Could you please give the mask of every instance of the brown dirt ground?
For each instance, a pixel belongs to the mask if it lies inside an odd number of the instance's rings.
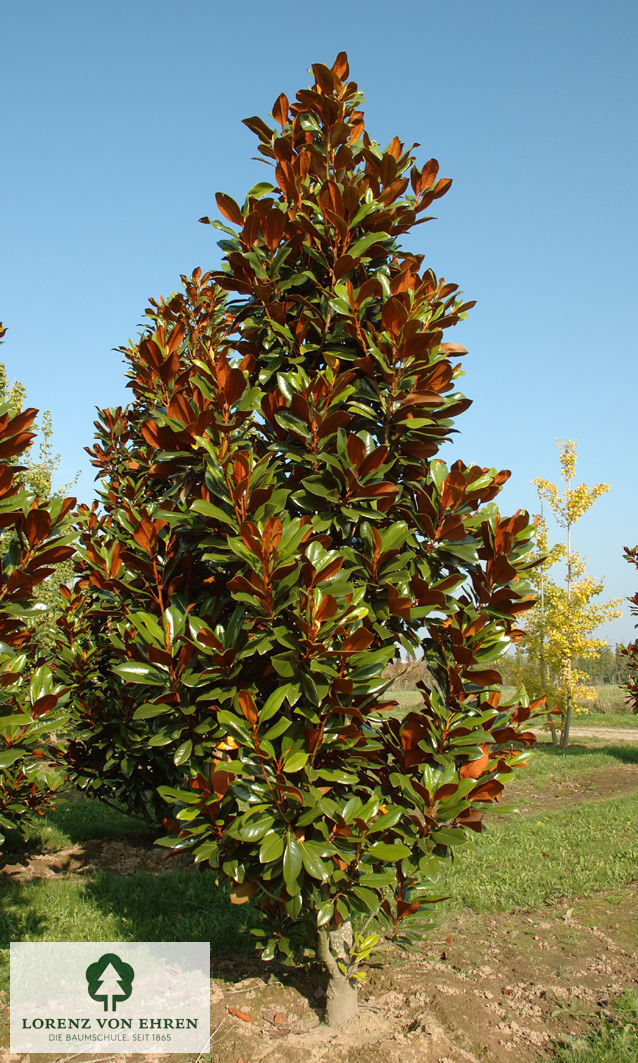
[[[586,738],[589,743],[593,739],[598,741],[611,742],[635,742],[638,738],[638,727],[589,727],[585,724],[576,724],[576,726],[571,728],[570,735],[571,739],[582,738]]]
[[[22,854],[13,861],[0,866],[0,884],[4,875],[11,881],[23,883],[36,879],[55,878],[67,874],[89,875],[99,869],[127,875],[142,871],[159,874],[167,870],[182,869],[192,866],[187,854],[175,854],[154,845],[154,834],[140,834],[111,839],[87,841],[62,848],[56,851],[33,854]]]
[[[627,728],[591,727],[579,725],[571,729],[571,736],[574,738],[585,738],[589,741],[593,739],[613,743],[617,741],[625,741],[636,742],[638,735],[638,730],[635,726],[633,729]]]
[[[362,988],[360,1017],[343,1030],[334,1031],[321,1024],[323,991],[321,971],[290,971],[254,960],[214,959],[211,967],[211,1045],[202,1045],[201,1063],[377,1063],[535,1063],[545,1057],[555,1043],[585,1034],[607,1010],[610,1001],[628,987],[638,987],[638,882],[634,887],[531,911],[479,916],[471,912],[450,915],[431,940],[409,953],[390,950],[370,967],[368,981]],[[15,881],[70,874],[89,875],[100,867],[125,875],[141,869],[159,874],[176,862],[152,845],[152,836],[140,835],[70,846],[55,853],[40,853],[4,867],[0,873]],[[638,789],[638,766],[621,764],[613,768],[587,773],[570,782],[552,782],[542,796],[543,808],[604,798]],[[91,1063],[158,1063],[169,1058],[176,1063],[195,1063],[196,1056],[120,1055],[13,1055],[0,1049],[0,1063]],[[521,799],[519,806],[523,812],[533,811]],[[180,866],[187,866],[187,857],[179,856]]]
[[[360,1018],[346,1030],[336,1034],[320,1024],[320,1019],[293,981],[281,984],[274,975],[268,983],[259,974],[235,985],[231,994],[227,984],[213,979],[211,1058],[218,1063],[254,1062],[264,1059],[292,1063],[299,1059],[335,1063],[527,1063],[539,1059],[558,1038],[585,1032],[597,1015],[605,1011],[609,997],[619,994],[630,982],[638,984],[638,964],[632,944],[632,927],[638,918],[638,892],[625,891],[545,912],[480,918],[468,913],[458,917],[447,938],[408,955],[394,952],[373,968],[364,991]],[[249,1022],[229,1012],[229,1007],[254,1020]]]
[[[559,807],[569,807],[585,802],[590,803],[606,800],[638,790],[638,764],[619,764],[583,773],[571,778],[556,778],[548,781],[540,796],[532,783],[528,783],[523,773],[508,786],[505,799],[506,803],[515,805],[522,815],[538,814],[539,810],[552,811]]]

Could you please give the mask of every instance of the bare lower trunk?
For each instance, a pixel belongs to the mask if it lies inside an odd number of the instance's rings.
[[[572,705],[571,696],[567,700],[566,712],[562,731],[560,744],[562,749],[568,748],[572,713]]]
[[[348,963],[350,948],[353,942],[352,924],[348,920],[337,930],[329,931],[324,928],[319,928],[318,933],[317,953],[328,974],[325,1017],[329,1026],[341,1026],[358,1016],[358,995],[356,984],[346,977],[339,968],[337,960]]]
[[[557,730],[554,724],[550,722],[550,729],[552,740],[552,744],[555,748],[559,746],[559,740]]]
[[[344,1025],[358,1016],[358,995],[357,988],[338,971],[336,976],[330,974],[326,998],[325,1020],[328,1025],[336,1027]]]

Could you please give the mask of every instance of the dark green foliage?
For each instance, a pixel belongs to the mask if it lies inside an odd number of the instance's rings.
[[[449,187],[434,159],[419,168],[397,137],[383,150],[365,133],[360,96],[341,54],[332,68],[313,66],[316,82],[291,105],[282,95],[273,108],[277,131],[255,117],[246,121],[275,167],[275,183],[254,186],[242,206],[221,193],[223,269],[183,279],[183,292],[150,306],[148,330],[125,351],[133,399],[129,408],[101,412],[92,458],[101,479],[101,508],[85,512],[79,578],[67,618],[63,676],[77,689],[78,737],[70,757],[83,785],[154,813],[158,791],[172,808],[170,845],[187,848],[232,880],[235,902],[253,897],[268,918],[263,934],[264,956],[292,957],[291,928],[338,930],[355,916],[377,919],[395,937],[405,918],[437,900],[440,869],[499,795],[534,736],[521,728],[535,708],[501,701],[496,663],[513,636],[515,617],[530,604],[524,577],[533,532],[526,512],[502,519],[493,501],[509,474],[456,461],[450,469],[436,455],[469,401],[453,390],[464,349],[442,338],[472,304],[397,243]],[[425,654],[431,680],[420,685],[422,705],[402,721],[394,719],[383,673],[398,646]],[[360,936],[342,968],[351,976],[371,945]]]
[[[57,498],[41,501],[25,484],[19,462],[34,439],[32,428],[37,411],[29,408],[17,412],[10,398],[0,405],[0,708],[0,842],[4,840],[4,832],[19,829],[32,813],[39,811],[65,780],[63,752],[52,735],[64,725],[64,688],[53,679],[49,666],[41,659],[34,623],[47,608],[37,594],[43,584],[73,553],[69,514],[75,500]],[[0,324],[0,340],[5,331]]]

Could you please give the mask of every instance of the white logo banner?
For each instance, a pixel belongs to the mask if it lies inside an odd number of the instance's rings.
[[[205,1051],[208,1043],[210,1022],[210,947],[208,942],[66,943],[40,942],[13,942],[10,949],[10,1047],[12,1052],[117,1053],[140,1053],[161,1054]]]

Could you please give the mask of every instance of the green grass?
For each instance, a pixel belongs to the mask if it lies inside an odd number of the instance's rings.
[[[155,875],[143,871],[124,876],[104,871],[85,879],[73,875],[56,880],[37,880],[25,884],[11,883],[2,886],[2,902],[0,912],[0,990],[8,986],[8,948],[10,940],[92,941],[169,940],[210,940],[212,954],[250,954],[254,947],[246,928],[259,924],[259,917],[251,905],[231,906],[227,888],[215,886],[212,873],[190,871],[173,871]],[[57,800],[55,810],[50,810],[30,828],[26,850],[55,850],[91,839],[107,839],[150,830],[145,822],[95,800],[72,795]]]
[[[55,851],[70,845],[93,839],[107,839],[129,834],[147,833],[152,830],[147,822],[96,800],[73,793],[62,795],[55,800],[55,807],[46,811],[44,816],[35,818],[25,831],[26,845],[18,835],[7,838],[7,854],[24,850]]]
[[[585,715],[576,717],[573,726],[596,726],[612,728],[632,729],[636,729],[638,739],[638,715],[628,712],[602,712],[592,711]]]
[[[547,1059],[547,1063],[635,1063],[638,1058],[638,995],[628,990],[614,1005],[614,1021],[607,1019],[602,1020],[599,1029],[588,1037],[557,1048],[552,1056]]]
[[[513,780],[507,783],[503,796],[503,804],[523,810],[526,817],[543,812],[549,798],[553,803],[561,799],[570,802],[597,801],[596,789],[598,782],[604,780],[609,797],[609,784],[613,782],[618,767],[623,764],[638,765],[638,744],[630,742],[589,747],[582,745],[575,745],[564,751],[544,741],[533,748],[526,767],[519,768]],[[585,783],[587,787],[587,794],[582,793],[579,789]],[[488,814],[487,823],[494,822]],[[635,785],[638,792],[638,772]]]
[[[603,746],[589,747],[580,744],[571,746],[566,750],[554,747],[548,741],[539,741],[532,749],[527,768],[521,770],[525,773],[529,772],[535,783],[544,783],[549,777],[568,778],[583,772],[614,766],[619,760],[626,763],[638,763],[638,733],[635,746],[633,743],[616,745],[612,743]]]
[[[398,702],[400,711],[408,711],[417,708],[423,704],[423,700],[419,691],[415,690],[388,690],[387,697]]]
[[[543,794],[548,784],[559,784],[575,780],[580,776],[607,768],[617,767],[618,762],[638,765],[638,733],[637,744],[608,744],[603,746],[593,747],[574,745],[565,750],[554,747],[548,741],[540,741],[532,748],[527,766],[518,770],[516,786],[524,785],[526,790],[537,792],[539,802],[542,803]],[[508,801],[508,789],[505,790],[505,800]]]
[[[478,913],[533,909],[569,897],[585,897],[597,892],[626,886],[635,881],[638,865],[638,793],[625,796],[498,824],[496,819],[489,830],[458,852],[453,869],[448,876],[447,889],[452,896],[448,903],[452,908],[467,907]]]
[[[11,940],[34,941],[88,941],[201,940],[210,941],[212,955],[247,955],[254,951],[253,940],[246,928],[258,925],[259,917],[251,905],[231,906],[226,887],[216,887],[211,872],[171,872],[155,875],[144,872],[124,876],[101,871],[89,880],[70,875],[57,881],[38,880],[22,885],[14,883],[2,887],[2,907],[0,914],[0,989],[6,989],[8,981],[8,948]]]
[[[627,702],[624,688],[610,684],[595,685],[596,699],[591,705],[592,710],[597,713],[606,714],[610,713],[619,714],[633,715]]]

